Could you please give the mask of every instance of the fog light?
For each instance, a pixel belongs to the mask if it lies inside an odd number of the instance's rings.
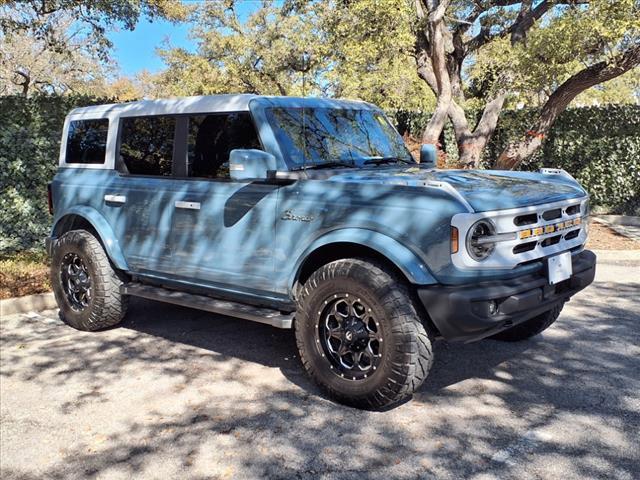
[[[498,305],[496,301],[493,301],[489,302],[489,312],[491,315],[495,315],[498,311]]]

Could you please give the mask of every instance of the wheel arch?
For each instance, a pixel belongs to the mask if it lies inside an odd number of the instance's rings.
[[[63,213],[54,223],[51,234],[51,238],[57,238],[69,231],[79,229],[87,230],[95,236],[103,247],[109,259],[117,269],[128,271],[128,265],[126,261],[121,248],[112,228],[103,216],[93,208],[85,206],[71,208]]]
[[[424,262],[412,251],[394,239],[378,232],[364,229],[344,229],[331,232],[316,240],[309,246],[299,258],[293,271],[294,272],[289,284],[293,292],[297,284],[302,283],[318,268],[325,264],[338,259],[354,257],[374,259],[388,266],[411,284],[420,285],[427,285],[437,283],[436,279],[432,276]]]

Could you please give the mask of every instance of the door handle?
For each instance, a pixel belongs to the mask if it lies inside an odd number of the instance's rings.
[[[116,195],[108,194],[104,196],[104,200],[105,202],[122,204],[126,203],[126,196],[122,195]]]
[[[177,201],[175,201],[175,208],[186,209],[196,210],[200,210],[200,206],[201,206],[199,202]]]

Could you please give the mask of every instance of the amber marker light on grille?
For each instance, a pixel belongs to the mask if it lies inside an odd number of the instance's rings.
[[[459,235],[458,230],[457,228],[452,226],[451,229],[451,253],[457,253],[459,249]]]
[[[545,234],[552,233],[556,230],[555,229],[554,225],[549,225],[545,227]]]
[[[519,237],[520,239],[524,239],[529,238],[532,234],[530,229],[526,229],[528,230],[523,230],[519,232]]]

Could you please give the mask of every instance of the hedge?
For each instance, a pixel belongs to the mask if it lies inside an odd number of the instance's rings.
[[[98,99],[88,97],[56,96],[39,96],[28,98],[17,96],[0,96],[0,254],[29,249],[40,249],[44,247],[43,240],[49,232],[51,220],[48,210],[46,186],[55,173],[58,161],[61,134],[65,116],[73,108],[92,104],[105,103]]]
[[[38,96],[30,98],[7,96],[0,99],[0,253],[43,248],[43,239],[49,232],[51,218],[48,212],[45,186],[55,173],[59,152],[59,144],[65,115],[74,107],[105,103],[104,99],[74,96]],[[523,165],[523,169],[536,169],[542,166],[561,167],[573,174],[591,192],[593,204],[611,213],[640,214],[640,106],[608,106],[573,109],[564,112],[545,141],[543,148]],[[508,141],[521,133],[531,122],[534,112],[523,110],[504,112],[494,136],[485,153],[484,164],[489,165]],[[406,112],[394,112],[401,131],[407,131],[417,136],[428,119],[428,113]],[[455,140],[449,126],[443,134],[443,143],[448,156],[455,161]]]

